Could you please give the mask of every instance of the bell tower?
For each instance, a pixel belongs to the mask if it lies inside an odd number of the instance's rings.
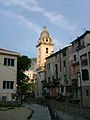
[[[44,25],[43,30],[40,35],[40,39],[39,37],[38,42],[36,48],[37,46],[37,71],[39,72],[40,71],[44,71],[44,66],[46,61],[45,58],[49,56],[51,53],[52,55],[53,49],[53,44],[52,40],[49,36],[49,33],[47,31],[45,26]]]
[[[52,40],[49,36],[49,34],[46,29],[46,27],[43,27],[43,31],[41,32],[40,37],[38,40],[37,44],[36,48],[37,46],[37,76],[36,87],[36,91],[35,89],[36,93],[35,92],[37,98],[38,97],[42,97],[42,82],[45,78],[45,67],[46,59],[45,58],[51,55],[49,54],[52,54],[53,50],[53,44]]]

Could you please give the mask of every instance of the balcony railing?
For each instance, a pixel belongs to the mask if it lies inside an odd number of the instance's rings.
[[[76,60],[71,60],[71,63],[72,65],[79,64],[79,60],[74,61]]]

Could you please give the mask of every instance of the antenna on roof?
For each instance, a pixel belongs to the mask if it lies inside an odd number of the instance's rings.
[[[86,28],[83,28],[83,32],[87,31],[86,30]]]
[[[61,50],[61,46],[59,44],[59,52]]]

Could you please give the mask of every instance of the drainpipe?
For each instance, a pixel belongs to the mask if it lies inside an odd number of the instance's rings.
[[[80,100],[81,102],[81,106],[83,106],[83,101],[82,88],[82,84],[81,77],[81,73],[79,72],[80,85],[80,92],[81,96]]]

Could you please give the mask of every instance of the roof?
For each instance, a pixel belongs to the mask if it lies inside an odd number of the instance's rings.
[[[44,25],[43,30],[40,35],[40,38],[45,38],[43,37],[48,38],[49,37],[49,33],[47,31],[45,26]]]
[[[45,58],[46,59],[47,59],[56,55],[60,52],[62,51],[60,50],[56,52]]]
[[[88,31],[84,31],[86,32],[82,35],[78,37],[77,36],[77,40],[76,38],[75,40],[71,42],[71,44],[78,41],[79,40],[83,38],[85,37],[83,36],[87,36],[85,35],[90,34],[90,30],[86,30]]]
[[[65,49],[66,49],[72,45],[68,45],[58,51],[45,58],[46,59],[47,59],[56,55],[59,53],[60,53]]]
[[[20,56],[20,53],[8,50],[0,48],[0,54],[5,54],[15,56]]]

